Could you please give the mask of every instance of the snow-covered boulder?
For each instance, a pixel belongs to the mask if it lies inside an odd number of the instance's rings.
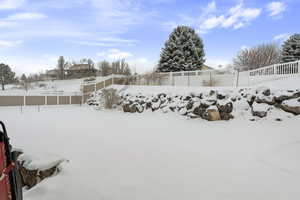
[[[61,170],[60,166],[60,164],[68,160],[54,156],[40,157],[33,156],[20,152],[20,154],[18,157],[17,161],[19,164],[19,171],[22,179],[23,187],[27,187],[29,189],[33,187],[39,183],[46,178],[50,177],[56,174]]]
[[[215,106],[211,106],[207,108],[206,111],[205,115],[204,115],[207,120],[210,121],[216,121],[221,120],[220,114],[217,107]]]

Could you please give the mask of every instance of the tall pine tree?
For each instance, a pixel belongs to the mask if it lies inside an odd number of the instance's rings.
[[[157,72],[166,72],[183,71],[187,71],[200,70],[205,61],[204,56],[205,56],[203,43],[201,38],[196,34],[195,30],[189,27],[185,26],[178,26],[170,35],[168,40],[165,44],[164,48],[163,48],[160,56],[160,60],[158,65]]]
[[[290,62],[298,60],[300,60],[300,34],[295,34],[289,37],[284,43],[282,47],[282,59],[281,57],[282,62]]]

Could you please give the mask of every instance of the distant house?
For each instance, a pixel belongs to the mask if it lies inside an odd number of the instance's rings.
[[[204,64],[203,63],[201,70],[214,70],[214,68],[208,66]]]
[[[71,66],[68,70],[69,71],[85,71],[90,69],[90,65],[88,64],[75,64]]]
[[[96,72],[97,70],[89,65],[90,64],[73,64],[69,69],[65,70],[67,74],[68,77],[73,78],[78,78],[90,76],[96,75]]]
[[[46,73],[41,75],[41,79],[44,80],[52,80],[57,79],[58,71],[57,69],[53,69],[51,70],[47,70]]]

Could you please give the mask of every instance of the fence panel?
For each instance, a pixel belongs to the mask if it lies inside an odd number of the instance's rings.
[[[0,96],[0,106],[17,106],[24,105],[24,96]]]
[[[47,105],[57,105],[58,104],[57,100],[57,96],[47,96]]]
[[[65,105],[70,104],[70,96],[59,96],[59,105]]]
[[[45,105],[45,96],[25,96],[25,99],[26,105]]]
[[[82,104],[82,96],[71,96],[71,104]]]

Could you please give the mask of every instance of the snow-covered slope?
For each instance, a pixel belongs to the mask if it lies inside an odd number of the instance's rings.
[[[271,87],[269,88],[278,89],[299,89],[300,87],[300,75],[298,76],[286,78],[283,78],[275,80],[269,81],[255,85],[252,87],[262,86]]]
[[[36,107],[26,107],[21,114],[19,108],[0,108],[2,119],[6,122],[9,135],[14,146],[19,147],[30,154],[47,155],[51,154],[66,158],[69,162],[62,165],[63,169],[58,175],[43,181],[35,187],[24,193],[24,200],[52,200],[56,199],[73,200],[91,199],[130,200],[136,199],[143,200],[196,200],[200,199],[213,200],[263,200],[270,199],[275,200],[298,199],[300,195],[299,185],[300,163],[299,155],[300,151],[299,116],[292,119],[287,119],[281,122],[268,120],[255,122],[247,120],[237,120],[213,122],[209,122],[202,120],[189,120],[171,113],[165,114],[158,113],[126,114],[114,111],[97,111],[89,107],[69,106],[55,106],[51,107],[42,107],[39,113]]]

